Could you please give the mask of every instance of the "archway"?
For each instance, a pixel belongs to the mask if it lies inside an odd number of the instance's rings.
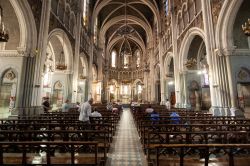
[[[61,107],[65,99],[64,96],[64,85],[60,82],[62,81],[56,81],[54,84],[51,97],[52,97],[51,101],[53,109],[56,110]]]
[[[247,84],[250,84],[240,78],[245,72],[241,69],[245,69],[249,70],[250,52],[250,37],[245,35],[242,27],[248,19],[250,14],[248,7],[250,5],[250,1],[246,0],[239,0],[235,1],[229,1],[223,4],[222,9],[218,18],[218,23],[216,31],[216,41],[217,47],[221,49],[221,53],[226,56],[225,60],[227,65],[225,67],[227,71],[227,75],[228,89],[228,96],[230,97],[230,101],[228,101],[230,107],[238,107],[242,109],[242,96],[240,92],[241,86],[247,87]],[[246,112],[250,112],[250,108],[244,108]]]
[[[28,99],[24,95],[24,90],[27,95],[31,91],[26,92],[27,88],[21,87],[28,81],[25,80],[26,76],[27,61],[29,61],[29,57],[35,54],[35,51],[37,43],[37,36],[36,26],[33,14],[28,1],[18,1],[11,0],[7,1],[1,1],[0,4],[3,9],[3,17],[0,19],[4,20],[4,24],[9,34],[9,38],[8,42],[0,42],[0,52],[1,56],[0,67],[0,74],[2,77],[7,70],[11,69],[16,76],[18,76],[15,84],[16,90],[14,98],[14,108],[11,114],[16,114],[20,113],[18,108],[22,107],[28,102],[23,102]]]
[[[138,79],[134,81],[132,88],[132,99],[135,103],[136,102],[142,103],[143,98],[142,93],[143,95],[143,89],[144,85],[142,80]]]
[[[49,97],[52,99],[50,100],[52,107],[53,105],[52,110],[55,110],[61,107],[62,104],[64,99],[70,99],[71,92],[69,88],[70,86],[71,88],[71,80],[70,82],[72,67],[72,58],[69,58],[73,55],[71,45],[66,33],[63,30],[59,29],[54,29],[49,35],[48,39],[48,43],[46,51],[46,56],[43,69],[42,81],[43,79],[41,93],[42,97]]]
[[[119,86],[117,81],[113,79],[109,81],[108,86],[109,86],[108,89],[109,93],[107,94],[109,94],[108,101],[113,101],[113,102],[118,100],[120,94],[119,93]]]
[[[211,106],[211,101],[209,81],[208,72],[209,74],[209,66],[207,60],[206,48],[204,40],[200,35],[193,35],[189,43],[190,44],[186,46],[186,54],[182,54],[183,69],[181,74],[180,75],[181,86],[180,87],[183,104],[182,107],[189,108],[191,107],[194,110],[204,110],[202,109],[208,110]]]
[[[165,78],[164,85],[165,83],[165,93],[166,99],[168,99],[170,101],[171,105],[175,105],[176,103],[175,91],[175,87],[174,74],[175,76],[174,69],[174,59],[172,53],[168,53],[165,59],[164,64],[164,68],[166,75],[164,76]]]
[[[0,117],[3,118],[7,118],[10,114],[13,110],[14,112],[16,96],[17,86],[18,80],[17,73],[14,69],[10,68],[6,70],[5,71],[1,76],[0,89]]]

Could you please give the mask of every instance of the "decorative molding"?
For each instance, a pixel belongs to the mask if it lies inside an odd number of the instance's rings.
[[[213,51],[219,56],[230,56],[235,54],[235,48],[228,48],[220,49],[222,48],[218,48]]]
[[[234,48],[217,49],[214,50],[217,55],[220,56],[250,56],[250,49],[236,49],[236,47],[232,47]]]
[[[16,78],[16,76],[14,72],[13,73],[12,69],[10,69],[5,73],[3,78],[7,79],[11,81]]]
[[[250,80],[250,70],[249,66],[242,66],[240,67],[239,67],[237,71],[234,73],[237,75],[235,75],[238,82],[249,82]]]
[[[16,57],[20,56],[17,50],[0,50],[0,57]]]
[[[54,85],[54,89],[59,90],[61,90],[63,87],[62,83],[59,81],[57,81]]]
[[[17,47],[17,51],[19,55],[19,56],[23,56],[28,57],[29,55],[25,47]]]
[[[212,0],[211,5],[212,11],[213,23],[216,24],[217,24],[218,18],[222,7],[224,2],[224,0]]]

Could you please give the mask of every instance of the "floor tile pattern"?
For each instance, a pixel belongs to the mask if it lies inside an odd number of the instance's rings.
[[[124,109],[122,116],[121,114],[121,119],[118,126],[117,131],[112,144],[108,155],[108,159],[106,165],[107,166],[147,166],[146,158],[143,152],[142,146],[139,140],[138,132],[137,132],[132,115],[129,109]]]

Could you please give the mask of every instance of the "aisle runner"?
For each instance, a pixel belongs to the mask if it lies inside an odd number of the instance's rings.
[[[139,140],[139,137],[133,120],[132,115],[129,109],[124,109],[122,116],[121,115],[121,120],[118,126],[117,131],[112,144],[108,155],[108,159],[106,165],[107,166],[145,166],[147,165],[146,158],[143,152],[142,146]]]

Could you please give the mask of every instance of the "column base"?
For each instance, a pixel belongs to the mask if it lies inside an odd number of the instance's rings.
[[[190,110],[191,110],[191,104],[187,103],[188,104],[182,103],[176,103],[175,106],[177,108],[184,108]]]
[[[181,108],[181,104],[180,103],[176,103],[175,106],[175,108]]]
[[[231,107],[233,108],[230,108],[230,116],[239,117],[243,117],[244,119],[245,116],[243,111],[235,107]]]
[[[226,107],[213,106],[209,109],[209,113],[210,113],[214,116],[228,116],[228,113],[229,109],[230,108]]]
[[[209,113],[213,114],[213,116],[231,116],[240,117],[244,117],[244,113],[239,109],[237,108],[221,107],[217,106],[213,106],[209,109]]]

